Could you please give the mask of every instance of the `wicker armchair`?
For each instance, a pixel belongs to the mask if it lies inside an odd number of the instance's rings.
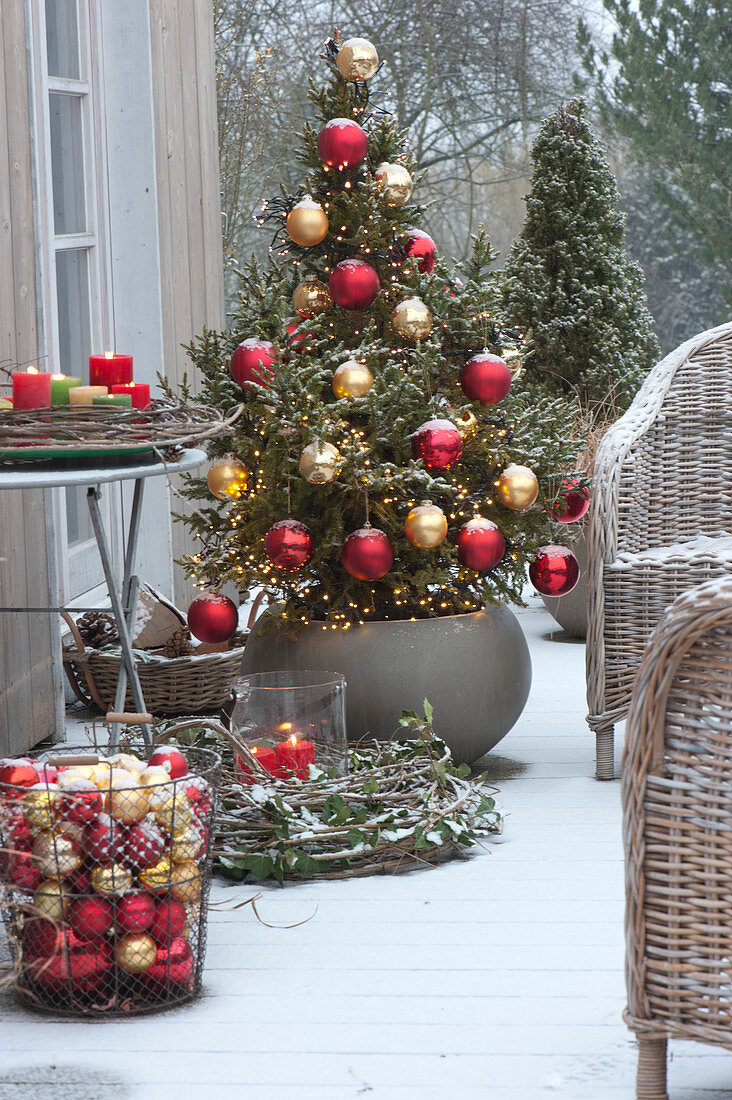
[[[663,612],[676,596],[703,581],[732,572],[732,322],[694,337],[664,359],[652,370],[627,413],[610,428],[601,441],[595,462],[594,491],[589,528],[587,672],[588,723],[596,733],[597,778],[610,779],[614,774],[613,746],[614,724],[626,715],[634,679],[648,638]]]
[[[662,617],[649,642],[637,679],[629,714],[622,776],[623,828],[626,859],[626,975],[628,991],[627,1024],[637,1033],[639,1046],[637,1100],[666,1100],[666,1050],[668,1037],[695,1040],[732,1049],[732,719],[732,576],[705,583],[677,598]]]

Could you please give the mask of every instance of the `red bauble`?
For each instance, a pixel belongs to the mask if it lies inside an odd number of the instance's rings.
[[[235,633],[238,625],[238,609],[230,598],[220,593],[205,593],[193,600],[188,610],[187,621],[191,633],[203,643],[217,644],[226,641]]]
[[[434,267],[436,258],[436,246],[434,241],[427,233],[415,228],[411,228],[406,231],[409,242],[405,254],[416,258],[418,262],[418,270],[422,273],[431,273]]]
[[[272,565],[284,571],[293,571],[299,569],[311,559],[314,548],[314,542],[312,534],[307,526],[291,518],[276,522],[268,531],[264,540],[265,554]]]
[[[576,522],[585,515],[590,505],[590,491],[588,487],[579,487],[578,479],[566,479],[560,490],[560,500],[553,506],[552,515],[556,522],[566,524]]]
[[[357,311],[366,309],[371,305],[380,289],[380,281],[375,269],[363,261],[356,259],[349,259],[338,263],[332,272],[329,281],[329,290],[334,302],[345,309]]]
[[[414,458],[421,459],[427,470],[448,470],[459,460],[463,449],[463,437],[455,425],[447,420],[436,419],[423,423],[412,436],[412,453]]]
[[[276,350],[273,344],[269,341],[254,337],[245,340],[237,347],[232,356],[230,364],[230,370],[233,380],[244,389],[251,389],[251,382],[256,383],[266,388],[271,381],[273,368],[276,362]]]
[[[92,893],[90,874],[88,870],[82,866],[65,880],[70,893],[78,895],[84,895]]]
[[[0,787],[7,785],[2,791],[2,798],[11,799],[23,797],[26,789],[38,783],[39,779],[38,773],[32,761],[25,758],[7,762],[0,770]],[[13,790],[7,788],[17,788]]]
[[[580,573],[579,564],[574,554],[567,547],[556,545],[546,545],[539,548],[529,567],[529,576],[535,588],[542,595],[558,597],[569,593],[576,586]]]
[[[348,536],[342,548],[342,562],[346,570],[355,578],[364,581],[374,581],[384,576],[392,566],[394,559],[394,551],[388,536],[382,531],[367,525]]]
[[[7,874],[8,882],[22,890],[29,892],[35,891],[42,881],[44,877],[38,869],[35,863],[31,852],[22,851],[8,857]]]
[[[111,903],[104,897],[79,897],[72,902],[69,913],[69,922],[73,931],[80,940],[87,941],[101,938],[107,933],[114,923],[114,911]]]
[[[121,824],[105,813],[101,813],[98,818],[86,827],[83,834],[82,847],[84,854],[93,862],[107,863],[115,861],[119,856],[124,845],[127,831]]]
[[[113,954],[111,945],[104,942],[81,942],[72,930],[55,930],[52,925],[46,932],[35,931],[28,935],[28,944],[24,934],[24,972],[39,986],[54,992],[66,992],[72,995],[81,995],[95,992],[107,976],[112,966]],[[42,922],[48,926],[51,922]]]
[[[94,820],[100,813],[102,809],[102,792],[89,780],[80,778],[68,784],[64,789],[64,795],[62,801],[62,816],[71,822],[84,825]]]
[[[147,930],[156,942],[161,945],[168,945],[173,940],[184,932],[187,922],[187,915],[183,903],[174,898],[159,900],[157,907],[151,922]]]
[[[139,933],[147,931],[150,927],[156,915],[157,905],[155,900],[150,894],[131,892],[122,896],[116,904],[115,915],[117,929],[125,933]]]
[[[156,960],[144,975],[143,982],[159,993],[168,990],[190,990],[193,986],[195,970],[195,962],[190,945],[183,936],[179,936],[171,941],[169,947],[162,946],[158,948]]]
[[[477,401],[482,405],[495,404],[505,398],[511,388],[511,374],[505,362],[497,356],[486,352],[482,352],[471,357],[465,364],[461,372],[459,382],[464,393],[471,401]]]
[[[162,857],[166,844],[164,835],[157,825],[144,821],[130,827],[127,832],[121,851],[121,858],[130,867],[138,871],[154,864]]]
[[[201,821],[207,817],[212,807],[212,798],[210,784],[201,776],[194,776],[189,778],[183,786],[183,791],[188,797],[196,817]]]
[[[172,779],[182,778],[188,774],[188,767],[186,757],[180,749],[174,747],[160,746],[153,751],[148,761],[148,766],[159,766],[168,763],[171,765],[170,770],[170,775]]]
[[[336,118],[329,121],[320,133],[318,140],[318,151],[321,161],[327,166],[340,168],[355,167],[365,159],[368,149],[368,141],[367,134],[359,124],[352,120],[341,118]]]
[[[290,338],[289,343],[294,351],[299,352],[303,350],[304,345],[307,340],[312,339],[312,334],[308,331],[297,331],[303,321],[297,320],[289,322],[286,326],[286,330]]]
[[[9,803],[4,807],[0,823],[6,844],[11,853],[19,851],[30,851],[33,845],[34,835],[20,805]]]
[[[487,572],[499,563],[505,552],[505,539],[496,524],[477,515],[461,527],[457,534],[456,541],[458,552],[458,559],[462,565],[478,572]]]
[[[37,773],[39,781],[48,784],[52,784],[56,782],[59,773],[59,769],[52,765],[40,763],[35,763],[34,765]]]

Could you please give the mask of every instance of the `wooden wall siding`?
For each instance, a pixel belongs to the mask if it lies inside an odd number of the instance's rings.
[[[153,86],[156,146],[160,257],[164,327],[164,369],[167,376],[179,383],[187,372],[193,381],[191,364],[181,346],[207,326],[222,327],[224,316],[223,265],[221,230],[221,210],[217,142],[216,83],[213,26],[213,6],[210,0],[150,0]],[[175,599],[185,609],[196,592],[177,566],[175,572]],[[192,550],[190,537],[180,523],[173,524],[173,554],[175,559]],[[183,511],[186,502],[173,497],[173,510]]]
[[[38,357],[32,181],[24,4],[3,2],[0,6],[0,360],[13,364],[33,362]],[[42,739],[58,732],[57,694],[53,663],[55,623],[46,615],[2,614],[0,618],[0,755],[23,752]],[[27,492],[9,491],[0,494],[0,606],[45,605],[50,600],[46,550],[46,516],[43,491]]]

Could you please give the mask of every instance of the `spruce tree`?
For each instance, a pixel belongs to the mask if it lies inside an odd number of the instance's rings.
[[[406,194],[416,172],[407,137],[394,117],[371,106],[369,84],[341,76],[337,42],[327,48],[328,84],[310,89],[316,117],[301,134],[298,155],[305,172],[301,189],[266,203],[258,220],[272,236],[271,262],[263,268],[254,259],[242,270],[237,309],[227,332],[204,331],[188,349],[201,381],[199,399],[227,410],[241,401],[243,410],[229,438],[210,444],[210,458],[233,455],[248,471],[221,501],[213,497],[205,478],[190,478],[184,491],[197,507],[185,520],[202,545],[184,564],[202,585],[215,589],[232,580],[242,592],[265,586],[282,600],[281,617],[294,628],[313,619],[343,626],[368,620],[439,616],[478,610],[488,601],[521,600],[528,564],[542,544],[562,542],[565,528],[555,525],[549,512],[572,468],[579,443],[571,441],[573,413],[564,400],[528,397],[517,379],[506,397],[484,404],[467,396],[459,381],[466,363],[485,349],[504,363],[494,368],[501,383],[521,368],[520,341],[500,303],[500,289],[489,269],[495,257],[484,234],[475,237],[470,258],[457,268],[434,256],[430,239],[419,230],[421,207]],[[389,540],[395,559],[383,575],[360,580],[343,560],[344,543],[358,531],[356,546],[376,528]],[[461,457],[443,469],[430,469],[414,448],[417,429],[430,420],[447,421],[450,439],[458,426]],[[492,567],[466,565],[460,532],[476,513],[496,526],[506,550]],[[321,130],[343,127],[333,119],[358,123],[365,131],[368,153],[357,163],[324,164]],[[350,262],[367,263],[379,280],[373,302],[337,304],[339,271],[351,287]],[[308,527],[312,553],[278,558],[270,529],[283,520]],[[522,510],[506,505],[511,464],[530,468],[538,480],[538,500]],[[447,534],[426,534],[427,547],[409,540],[410,517],[425,499],[445,514]],[[236,367],[240,344],[255,339],[272,344],[272,359],[265,353],[245,380]],[[319,219],[316,203],[328,221],[323,241],[304,245],[299,217],[304,209]],[[398,316],[410,300],[425,326],[422,333],[399,331]],[[355,359],[359,393],[345,394],[334,373]],[[331,470],[313,472],[312,459],[332,449],[337,453]],[[384,163],[398,168],[384,176]]]
[[[533,169],[525,224],[507,259],[503,273],[503,306],[527,338],[526,372],[546,393],[576,395],[590,419],[613,419],[628,407],[645,375],[660,356],[646,302],[642,269],[625,251],[625,217],[621,210],[618,190],[603,148],[586,119],[586,106],[580,99],[562,106],[543,123],[532,149]]]

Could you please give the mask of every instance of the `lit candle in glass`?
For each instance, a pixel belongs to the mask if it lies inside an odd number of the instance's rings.
[[[144,383],[130,382],[129,383],[117,384],[111,386],[111,393],[116,394],[129,394],[132,402],[132,407],[142,410],[148,408],[150,404],[150,386]]]
[[[278,765],[283,774],[291,773],[302,779],[308,778],[309,773],[308,768],[309,764],[314,763],[315,758],[314,743],[304,740],[298,740],[297,734],[292,734],[289,739],[276,745],[275,752]]]
[[[107,386],[92,385],[75,387],[69,390],[69,401],[70,405],[81,406],[92,406],[92,399],[96,396],[102,396],[107,394]]]
[[[51,406],[51,374],[47,372],[39,372],[37,368],[30,366],[26,372],[17,371],[12,374],[13,392],[13,404],[15,409],[31,409]]]
[[[128,383],[133,380],[133,357],[129,355],[123,355],[108,350],[102,355],[93,355],[89,357],[90,386],[101,385],[108,389],[115,384]]]
[[[81,377],[65,376],[63,373],[51,375],[51,405],[66,405],[70,403],[69,396],[70,389],[81,386]]]
[[[274,776],[278,776],[279,770],[275,751],[269,747],[255,745],[250,747],[250,751],[265,770]],[[251,785],[265,779],[240,755],[235,753],[234,762],[238,779],[243,783]]]

